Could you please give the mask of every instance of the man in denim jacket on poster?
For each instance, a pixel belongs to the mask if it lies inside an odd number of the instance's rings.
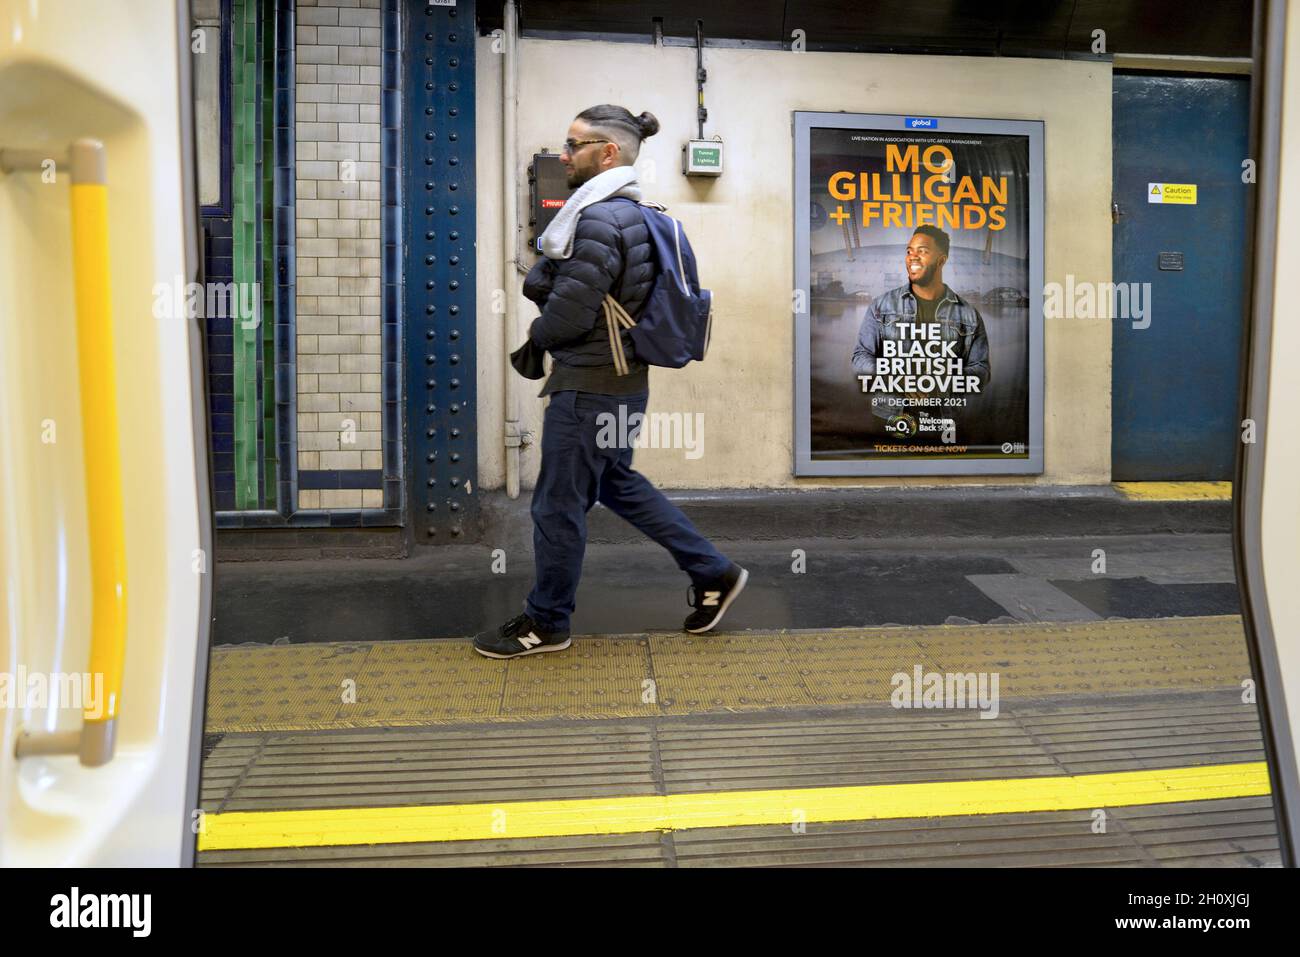
[[[853,355],[853,368],[858,375],[875,375],[876,358],[882,354],[882,341],[903,339],[900,325],[915,323],[940,323],[943,342],[955,342],[955,355],[962,360],[962,376],[975,376],[981,393],[990,378],[989,348],[985,326],[977,309],[946,286],[941,272],[950,248],[948,233],[929,224],[918,227],[905,251],[905,267],[909,282],[877,297],[866,310]],[[908,410],[902,403],[890,405],[888,400],[905,397],[876,392],[872,394],[872,413],[885,419]],[[907,397],[916,398],[917,393],[909,393]],[[944,414],[939,408],[934,414]]]

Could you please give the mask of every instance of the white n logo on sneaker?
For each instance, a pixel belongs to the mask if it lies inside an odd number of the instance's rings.
[[[704,595],[703,606],[718,606],[721,596],[721,591],[706,591]]]
[[[537,636],[533,631],[527,635],[518,637],[518,641],[526,650],[542,643],[542,639]]]

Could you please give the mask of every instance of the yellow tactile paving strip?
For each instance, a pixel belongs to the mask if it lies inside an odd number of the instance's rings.
[[[506,661],[481,658],[463,640],[216,648],[211,657],[206,728],[209,733],[360,728],[563,718],[584,719],[878,704],[889,702],[894,673],[912,674],[916,664],[925,672],[997,672],[1002,698],[1232,688],[1251,676],[1239,615],[1062,623],[872,628],[703,635],[660,634],[577,638],[569,650]]]
[[[1232,482],[1114,482],[1113,487],[1125,497],[1131,499],[1158,501],[1189,501],[1204,500],[1223,501],[1230,500],[1232,496]]]

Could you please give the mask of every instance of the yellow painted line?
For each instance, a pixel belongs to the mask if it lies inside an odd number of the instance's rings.
[[[1114,482],[1113,487],[1128,499],[1164,501],[1182,501],[1205,500],[1228,501],[1232,496],[1232,482]]]
[[[1208,766],[1070,776],[646,796],[611,798],[450,805],[207,813],[198,843],[199,851],[512,839],[635,833],[706,828],[1059,811],[1159,804],[1269,795],[1267,764],[1253,762]]]

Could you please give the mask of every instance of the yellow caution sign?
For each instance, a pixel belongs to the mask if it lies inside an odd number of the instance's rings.
[[[1148,203],[1154,203],[1196,205],[1197,201],[1197,184],[1148,183]]]

